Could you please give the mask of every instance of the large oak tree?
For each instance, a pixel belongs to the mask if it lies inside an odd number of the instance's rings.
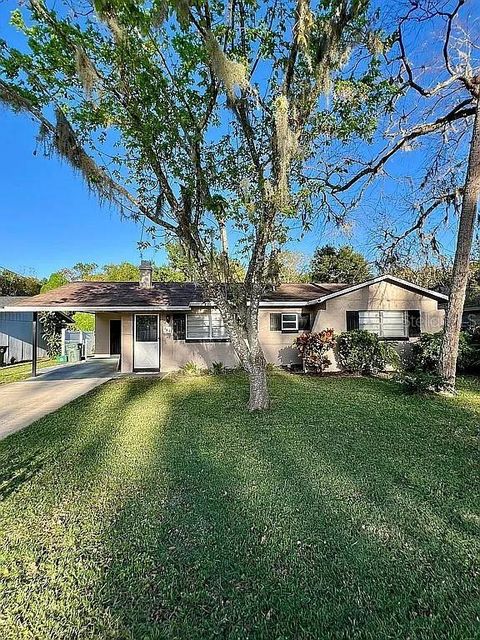
[[[38,143],[49,153],[56,153],[69,162],[102,200],[116,206],[122,215],[145,219],[153,243],[177,237],[211,300],[218,306],[235,350],[250,379],[250,410],[268,407],[265,362],[257,332],[259,304],[266,287],[276,279],[277,253],[295,228],[308,229],[312,215],[341,216],[334,195],[344,177],[340,169],[332,186],[329,166],[348,167],[348,158],[342,162],[339,145],[332,160],[332,141],[343,143],[373,136],[378,108],[389,97],[393,87],[380,77],[379,60],[385,49],[383,34],[374,30],[375,16],[369,12],[369,0],[324,0],[320,2],[275,0],[265,3],[252,0],[203,1],[187,0],[136,2],[129,0],[27,0],[12,16],[12,24],[24,34],[27,42],[20,50],[2,42],[0,57],[0,97],[9,107],[32,116],[39,124]],[[239,256],[248,265],[242,286],[230,287],[232,256]]]

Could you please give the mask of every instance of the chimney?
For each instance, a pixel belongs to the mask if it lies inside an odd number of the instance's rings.
[[[139,284],[140,288],[148,289],[152,288],[152,274],[153,270],[151,261],[142,260],[139,268],[140,272],[140,277]]]

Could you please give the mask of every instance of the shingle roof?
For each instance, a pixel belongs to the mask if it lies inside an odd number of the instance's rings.
[[[147,307],[158,308],[187,308],[193,303],[206,302],[202,287],[195,283],[163,283],[155,282],[151,289],[143,289],[135,282],[89,282],[83,281],[69,283],[60,287],[38,295],[13,302],[11,306],[33,308],[87,308],[91,309],[119,307],[124,308],[142,308]],[[305,283],[286,283],[278,286],[263,297],[266,302],[303,302],[315,299],[338,290],[348,285]]]
[[[0,296],[0,308],[10,305],[16,305],[18,302],[30,298],[27,296]]]

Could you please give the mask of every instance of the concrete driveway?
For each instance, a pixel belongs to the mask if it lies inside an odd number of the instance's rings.
[[[110,379],[116,374],[118,367],[118,358],[107,358],[105,359],[93,359],[74,364],[57,367],[47,370],[36,377],[23,381],[0,386],[0,439],[27,426],[47,414],[52,412]]]

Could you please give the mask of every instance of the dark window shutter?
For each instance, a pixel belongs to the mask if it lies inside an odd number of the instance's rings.
[[[270,313],[270,331],[280,331],[282,330],[281,323],[281,314],[279,313]]]
[[[300,314],[298,318],[298,324],[299,330],[301,330],[305,331],[310,330],[311,326],[311,319],[310,314]]]
[[[408,326],[409,328],[408,333],[409,337],[417,337],[421,335],[420,316],[420,310],[408,310]]]
[[[173,340],[186,340],[186,318],[185,314],[173,314]]]
[[[359,312],[357,311],[347,311],[346,314],[346,321],[347,331],[356,330],[360,329],[359,328]]]

